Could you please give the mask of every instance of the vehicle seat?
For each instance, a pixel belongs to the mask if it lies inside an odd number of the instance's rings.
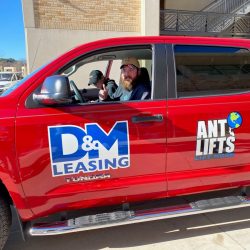
[[[147,85],[147,86],[151,88],[151,83],[149,75],[147,68],[143,67],[140,68],[141,73],[140,74],[139,79],[138,81],[143,83]]]

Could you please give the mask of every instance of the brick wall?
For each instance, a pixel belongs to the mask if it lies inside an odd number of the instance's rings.
[[[64,29],[108,31],[127,32],[140,32],[140,14],[141,10],[140,3],[141,0],[124,1],[118,0],[35,0],[34,5],[35,25],[37,28],[52,29]]]

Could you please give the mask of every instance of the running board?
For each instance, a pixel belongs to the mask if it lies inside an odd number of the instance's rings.
[[[226,197],[216,198],[198,201],[183,205],[163,207],[151,209],[144,210],[126,211],[116,211],[108,213],[104,213],[79,217],[77,218],[51,223],[38,224],[34,224],[29,230],[29,234],[33,236],[55,235],[69,233],[77,232],[95,229],[129,224],[163,219],[211,212],[230,209],[243,207],[250,206],[250,197],[240,196],[228,196]]]

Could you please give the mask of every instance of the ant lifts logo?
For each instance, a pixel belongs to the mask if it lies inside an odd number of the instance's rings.
[[[128,126],[127,121],[120,121],[115,123],[115,124],[107,134],[97,123],[85,124],[85,129],[74,125],[56,126],[52,126],[48,127],[50,149],[50,153],[52,172],[53,176],[58,176],[82,173],[92,173],[98,171],[105,171],[113,169],[126,168],[130,167],[129,140]]]
[[[195,160],[203,160],[219,158],[226,158],[234,156],[235,144],[235,129],[239,128],[242,123],[242,119],[241,115],[237,112],[231,112],[226,119],[214,120],[202,121],[198,121],[197,136],[196,147],[196,151]]]

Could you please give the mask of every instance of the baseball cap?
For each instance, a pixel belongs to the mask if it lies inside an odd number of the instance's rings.
[[[134,57],[126,57],[128,58],[124,58],[122,61],[120,69],[124,66],[127,65],[131,65],[131,64],[138,68],[140,68],[140,65],[138,60]]]
[[[89,76],[89,81],[88,85],[92,85],[93,84],[95,85],[98,81],[102,79],[103,75],[104,74],[100,71],[98,70],[95,70],[91,71],[91,72]]]

